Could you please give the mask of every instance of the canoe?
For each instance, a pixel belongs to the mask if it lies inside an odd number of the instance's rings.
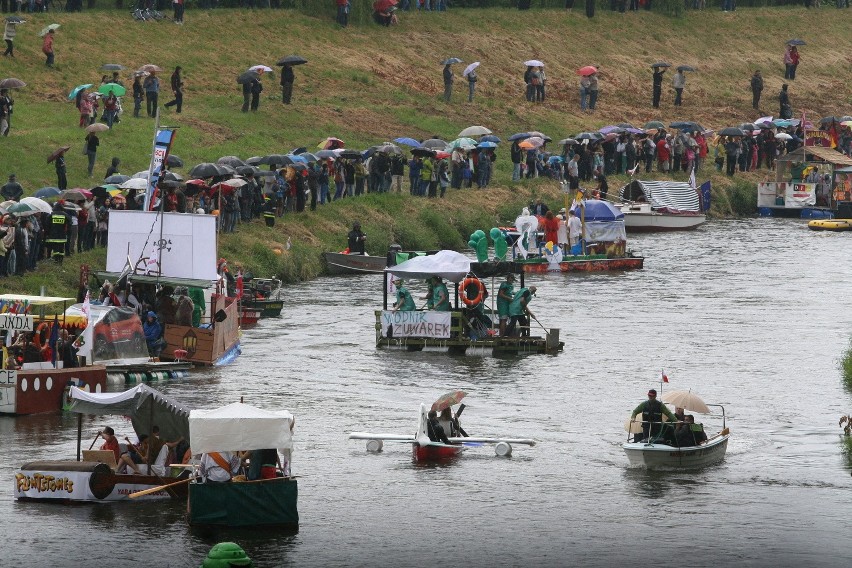
[[[808,222],[808,229],[816,231],[832,231],[839,232],[852,230],[852,219],[816,219]]]
[[[326,261],[328,273],[331,275],[341,275],[371,273],[382,273],[387,265],[387,257],[327,252],[323,254]]]

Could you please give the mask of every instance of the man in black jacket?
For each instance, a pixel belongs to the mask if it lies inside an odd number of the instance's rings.
[[[663,76],[666,70],[666,67],[654,67],[653,76],[653,108],[659,108],[662,89]]]
[[[282,73],[280,83],[282,90],[282,100],[283,104],[291,104],[292,89],[294,81],[294,73],[291,65],[287,64],[282,67]]]
[[[519,145],[520,140],[514,140],[511,147],[510,152],[511,160],[513,164],[513,170],[512,181],[516,182],[521,180],[521,165],[523,153]]]
[[[753,109],[758,110],[759,103],[762,91],[764,87],[764,83],[761,74],[760,70],[756,70],[753,75],[751,79],[751,88],[753,96]]]

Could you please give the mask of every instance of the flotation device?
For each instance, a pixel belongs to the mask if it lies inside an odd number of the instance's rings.
[[[808,226],[809,229],[817,231],[847,231],[852,230],[852,219],[817,219],[809,221]]]
[[[485,286],[477,277],[467,277],[459,285],[461,299],[466,306],[470,307],[474,307],[480,304],[484,300]],[[477,294],[472,298],[468,295],[468,286],[476,286],[477,290]]]
[[[50,336],[50,326],[51,324],[47,322],[43,322],[37,326],[33,334],[32,341],[33,344],[40,349],[41,349],[43,345],[42,338],[42,332],[44,329],[45,335],[45,340],[44,345],[46,345],[48,340]]]

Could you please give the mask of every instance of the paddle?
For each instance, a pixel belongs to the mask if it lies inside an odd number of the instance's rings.
[[[186,479],[176,482],[159,486],[129,494],[128,497],[130,499],[134,499],[146,495],[158,492],[175,486],[185,484],[195,479],[191,477]]]
[[[549,331],[532,313],[528,311],[528,315],[541,326],[543,330],[547,333],[549,333]]]
[[[89,449],[90,450],[92,449],[98,439],[99,437],[100,439],[101,434],[102,433],[98,432],[95,437],[90,446]]]
[[[718,437],[726,436],[729,435],[729,428],[726,427],[719,433],[707,439],[707,443],[708,442]]]

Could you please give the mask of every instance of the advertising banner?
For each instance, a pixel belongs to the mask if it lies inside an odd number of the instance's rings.
[[[395,338],[407,337],[450,338],[451,312],[421,311],[383,311],[381,319],[382,325],[382,335],[386,337],[391,336]]]

